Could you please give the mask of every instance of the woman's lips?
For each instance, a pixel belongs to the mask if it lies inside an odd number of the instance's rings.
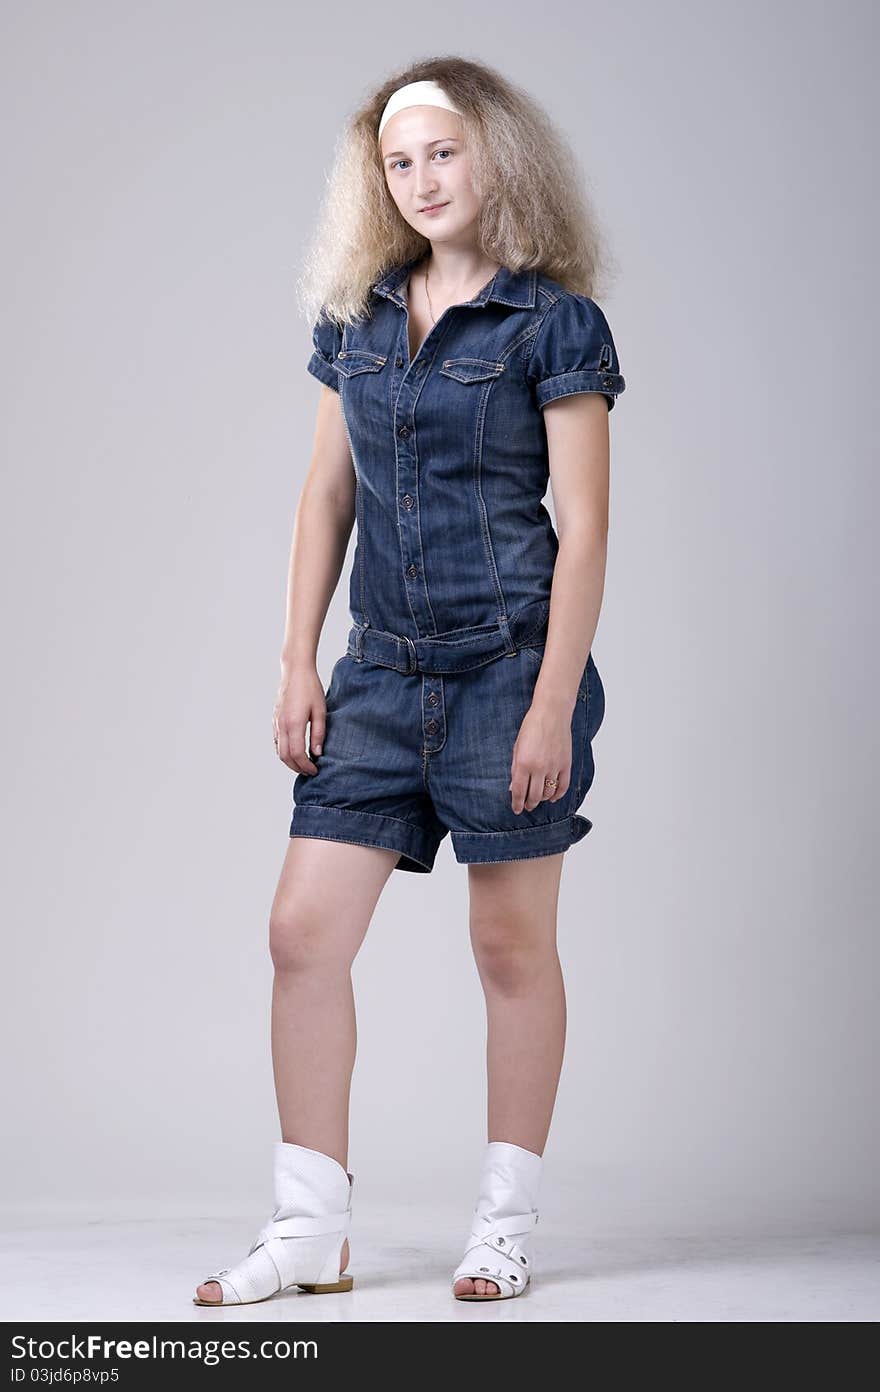
[[[420,210],[421,213],[426,214],[430,214],[438,212],[447,206],[447,202],[435,205],[430,205],[427,207]]]

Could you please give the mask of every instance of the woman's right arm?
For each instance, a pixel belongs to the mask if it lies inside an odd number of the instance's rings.
[[[338,392],[322,384],[316,419],[311,463],[300,496],[294,520],[287,588],[285,628],[280,659],[282,676],[274,713],[274,722],[279,758],[295,772],[314,774],[318,770],[306,751],[305,732],[308,723],[311,752],[320,753],[324,736],[326,711],[324,691],[316,666],[318,642],[326,614],[341,573],[355,519],[355,474]]]

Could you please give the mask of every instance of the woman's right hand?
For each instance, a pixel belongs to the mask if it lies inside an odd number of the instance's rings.
[[[296,773],[313,774],[318,772],[317,766],[310,757],[311,753],[320,755],[326,730],[326,700],[322,682],[315,666],[288,668],[282,678],[273,714],[273,722],[276,750],[281,761]],[[310,751],[306,752],[305,733],[307,723],[309,727]]]

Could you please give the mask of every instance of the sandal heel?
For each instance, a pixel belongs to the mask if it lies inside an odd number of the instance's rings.
[[[346,1292],[351,1290],[353,1286],[353,1277],[349,1276],[348,1277],[342,1276],[338,1282],[318,1284],[307,1284],[299,1283],[299,1288],[310,1293],[320,1294],[325,1293]]]

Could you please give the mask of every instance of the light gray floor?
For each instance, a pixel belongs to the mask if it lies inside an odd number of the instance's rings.
[[[195,1322],[203,1326],[306,1321],[442,1322],[475,1320],[648,1322],[875,1321],[880,1313],[880,1235],[689,1236],[681,1231],[647,1234],[635,1227],[578,1239],[550,1225],[535,1230],[532,1286],[522,1297],[488,1303],[459,1302],[451,1296],[450,1276],[461,1255],[460,1216],[438,1210],[432,1223],[424,1207],[415,1215],[398,1208],[386,1210],[384,1220],[363,1215],[353,1221],[349,1270],[355,1279],[352,1293],[317,1296],[294,1290],[250,1306],[209,1309],[190,1303],[196,1284],[212,1271],[242,1258],[266,1216],[255,1211],[222,1218],[160,1215],[137,1218],[72,1211],[41,1222],[33,1212],[2,1216],[4,1257],[0,1285],[4,1320],[121,1321],[129,1320]]]

